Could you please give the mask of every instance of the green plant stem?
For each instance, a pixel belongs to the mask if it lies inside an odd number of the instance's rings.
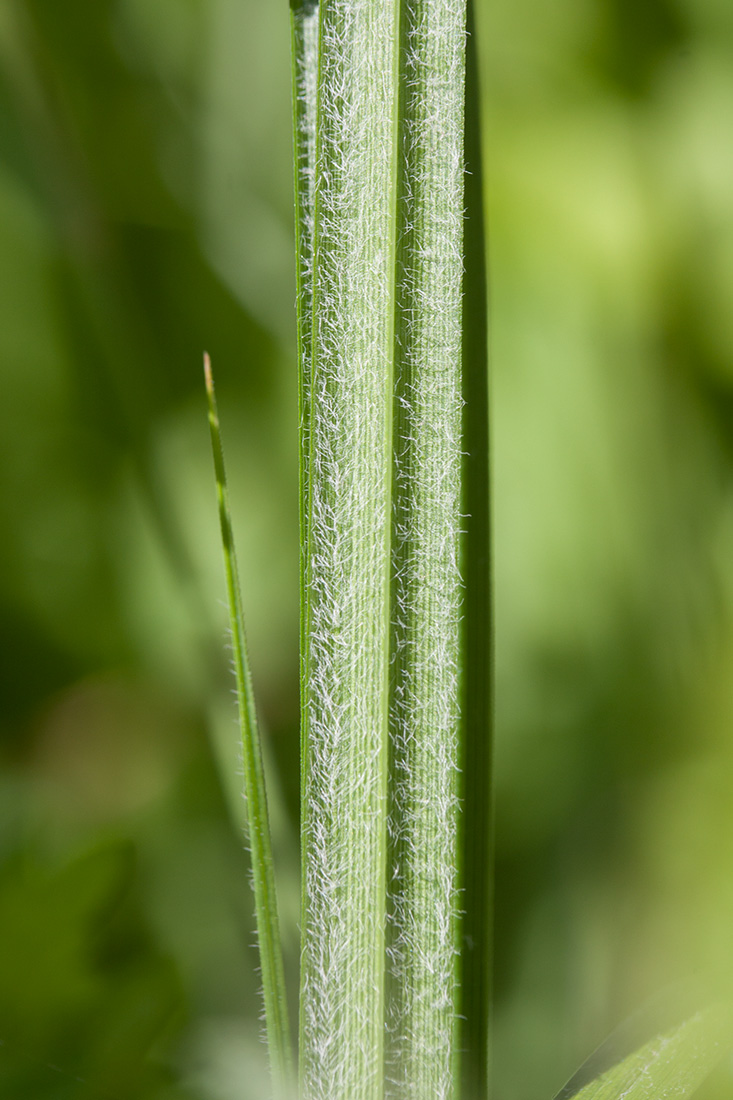
[[[476,353],[475,376],[486,369],[484,315],[468,344],[464,339],[463,274],[465,0],[324,0],[292,4],[293,24],[301,418],[303,789],[302,818],[303,894],[301,998],[301,1083],[305,1100],[422,1100],[455,1097],[458,1087],[461,846],[459,769],[466,755],[464,701],[478,699],[475,675],[466,687],[464,605],[461,560],[475,576],[488,566],[486,509],[479,505],[479,537],[464,539],[463,507],[479,501],[480,487],[465,491],[464,433],[478,444],[473,473],[487,491],[485,408],[464,421],[463,400],[482,386],[466,384],[464,359]],[[486,291],[482,275],[473,303]]]
[[[315,194],[312,340],[306,498],[308,514],[306,587],[307,671],[304,734],[303,872],[304,886],[301,980],[301,1080],[303,1096],[317,1100],[381,1100],[383,1095],[384,957],[392,417],[395,127],[396,109],[396,14],[391,0],[337,0],[321,5]]]
[[[266,1031],[275,1095],[279,1098],[288,1095],[292,1080],[292,1061],[272,852],[260,739],[243,622],[243,613],[229,504],[222,445],[210,363],[208,355],[204,359],[209,417],[226,579],[242,743],[244,779],[256,920],[261,968]]]
[[[402,6],[401,45],[400,175],[397,206],[400,246],[397,267],[397,359],[395,393],[395,510],[392,638],[393,642],[392,735],[393,757],[390,829],[393,856],[390,1021],[392,1038],[388,1071],[394,1096],[412,1100],[446,1100],[454,1095],[457,1076],[456,1009],[459,920],[458,775],[461,747],[460,654],[463,595],[459,566],[462,524],[462,396],[463,154],[465,7],[463,0],[415,0]]]

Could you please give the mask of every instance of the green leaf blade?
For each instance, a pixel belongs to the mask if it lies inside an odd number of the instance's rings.
[[[266,1032],[275,1096],[279,1099],[292,1095],[292,1058],[272,851],[260,737],[244,628],[243,613],[220,429],[209,356],[205,355],[204,364],[210,428],[225,571],[241,734],[248,837],[250,847],[257,933],[261,967]]]
[[[635,1052],[572,1095],[572,1100],[684,1100],[694,1094],[718,1062],[733,1049],[733,1013],[729,1005],[717,1005],[697,1013],[673,1029],[657,1035]]]

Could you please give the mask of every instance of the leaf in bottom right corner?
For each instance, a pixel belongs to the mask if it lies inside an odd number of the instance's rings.
[[[657,1035],[633,1053],[572,1095],[572,1100],[684,1100],[692,1096],[719,1062],[733,1050],[733,1008],[729,1005],[714,1005],[695,1014],[673,1029]]]

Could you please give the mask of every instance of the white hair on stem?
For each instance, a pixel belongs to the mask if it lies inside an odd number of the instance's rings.
[[[465,0],[326,0],[297,8],[294,17],[297,182],[303,566],[303,928],[301,980],[301,1084],[305,1100],[448,1099],[455,1087],[459,697],[461,481],[461,309]]]

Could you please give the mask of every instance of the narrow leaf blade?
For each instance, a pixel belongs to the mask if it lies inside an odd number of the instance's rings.
[[[243,623],[243,614],[219,422],[209,356],[205,355],[204,364],[212,447],[215,469],[219,515],[226,579],[241,732],[248,835],[251,853],[252,875],[262,979],[266,1031],[275,1095],[279,1098],[289,1094],[292,1074],[290,1040],[270,832],[260,738]]]

